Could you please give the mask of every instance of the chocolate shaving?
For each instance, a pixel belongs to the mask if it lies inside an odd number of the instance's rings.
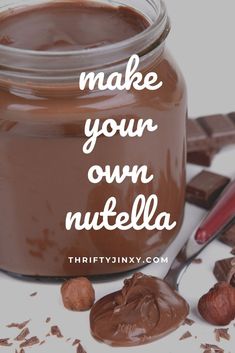
[[[34,336],[30,338],[29,339],[24,341],[24,342],[20,344],[20,348],[27,347],[29,347],[40,343],[39,339],[37,338],[39,337]]]
[[[30,332],[28,328],[24,328],[22,332],[14,339],[18,341],[23,341]]]
[[[46,323],[48,323],[52,320],[50,319],[52,318],[48,317],[47,316]]]
[[[186,325],[192,326],[195,322],[195,321],[189,318],[186,318],[183,324]]]
[[[12,346],[12,343],[7,342],[9,341],[9,338],[2,338],[4,339],[0,339],[0,346]]]
[[[39,345],[41,346],[42,345],[47,341],[44,340],[42,341],[41,341]]]
[[[201,347],[203,350],[204,348],[204,353],[213,353],[214,350],[214,353],[224,353],[224,350],[218,346],[213,344],[201,344],[200,348]]]
[[[224,329],[225,328],[218,328],[220,329],[215,329],[214,331],[217,343],[218,342],[220,342],[220,339],[224,339],[229,341],[231,336],[230,335],[228,332],[229,329],[228,328]]]
[[[80,344],[80,340],[78,339],[76,339],[74,340],[72,345],[74,346],[78,344]]]
[[[202,259],[198,258],[195,259],[191,262],[194,264],[201,264],[202,263]]]
[[[6,326],[6,327],[10,328],[14,328],[23,329],[30,321],[31,320],[26,320],[28,321],[25,321],[21,323],[12,323]]]
[[[77,352],[75,353],[87,353],[81,344],[80,342],[77,348]]]
[[[182,341],[180,340],[184,340],[193,336],[192,335],[189,331],[186,331],[180,338],[179,340]]]
[[[33,297],[37,295],[39,293],[36,292],[34,292],[29,295],[32,297]]]
[[[51,334],[58,337],[58,338],[62,338],[63,336],[61,333],[61,332],[58,326],[52,326],[51,329]]]

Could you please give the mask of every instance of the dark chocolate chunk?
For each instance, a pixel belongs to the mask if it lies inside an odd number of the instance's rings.
[[[207,167],[211,166],[211,164],[215,155],[216,155],[217,151],[218,150],[210,148],[208,149],[204,149],[206,150],[188,152],[187,155],[187,162],[193,164]]]
[[[235,247],[235,224],[234,224],[220,236],[220,241],[231,247]]]
[[[223,115],[218,114],[218,115],[207,116],[201,117],[197,119],[200,124],[204,129],[207,133],[210,138],[213,139],[213,145],[217,147],[222,147],[231,143],[235,143],[235,125],[231,119],[230,120],[229,116]]]
[[[234,287],[235,287],[235,257],[230,258],[221,260],[220,260],[216,262],[214,267],[214,271],[213,271],[216,278],[219,282],[227,281],[229,283]]]
[[[231,180],[227,177],[207,171],[202,171],[191,180],[187,186],[186,193],[186,197],[187,201],[198,206],[208,209],[210,209],[213,205],[221,193],[230,181]]]

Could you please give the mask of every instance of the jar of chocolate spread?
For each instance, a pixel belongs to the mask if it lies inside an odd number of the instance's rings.
[[[112,0],[108,1],[64,0],[10,0],[1,2],[0,9],[0,253],[0,269],[19,275],[39,277],[60,277],[84,275],[102,275],[123,272],[142,266],[147,257],[160,256],[167,248],[179,231],[183,217],[185,189],[185,147],[186,91],[183,77],[165,46],[165,40],[169,32],[169,23],[165,6],[160,0]],[[114,196],[117,201],[117,212],[131,212],[134,200],[139,193],[147,197],[153,194],[158,195],[158,212],[168,211],[177,225],[173,230],[119,230],[95,229],[77,231],[74,227],[68,231],[65,226],[66,213],[79,211],[83,214],[101,212],[108,198]],[[104,72],[106,76],[113,72],[124,73],[128,60],[134,53],[140,56],[139,71],[145,75],[149,72],[156,72],[164,85],[158,90],[102,90],[79,89],[78,81],[81,72]],[[87,138],[83,132],[87,118],[104,121],[109,118],[119,121],[123,118],[130,119],[152,119],[158,126],[158,133],[145,132],[142,137],[121,137],[118,133],[111,138],[102,135],[98,137],[94,150],[89,154],[83,154],[83,146]],[[133,182],[127,177],[122,183],[102,181],[95,184],[88,180],[88,170],[94,165],[115,167],[146,165],[155,178],[149,183]],[[140,257],[140,262],[129,260],[130,257]]]

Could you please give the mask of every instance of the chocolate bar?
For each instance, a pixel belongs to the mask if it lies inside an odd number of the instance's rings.
[[[223,190],[231,180],[229,178],[218,174],[203,170],[190,181],[187,186],[186,191],[186,199],[188,202],[196,205],[206,209],[210,209],[214,204],[217,199]]]
[[[222,234],[219,239],[220,241],[233,248],[235,248],[235,224],[234,224]]]
[[[219,282],[226,281],[235,287],[235,257],[230,258],[217,261],[215,264],[213,272],[216,278]]]
[[[187,147],[188,155],[187,159],[189,163],[191,163],[206,166],[210,166],[210,165],[215,154],[222,148],[227,145],[235,143],[235,112],[225,115],[219,114],[215,115],[207,116],[200,117],[196,119],[188,119],[187,124]]]

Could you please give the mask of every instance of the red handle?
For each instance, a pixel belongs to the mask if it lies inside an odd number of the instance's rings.
[[[235,180],[228,185],[216,204],[212,210],[205,219],[200,226],[196,233],[195,238],[198,244],[203,244],[209,240],[213,236],[217,233],[231,221],[235,216]]]

